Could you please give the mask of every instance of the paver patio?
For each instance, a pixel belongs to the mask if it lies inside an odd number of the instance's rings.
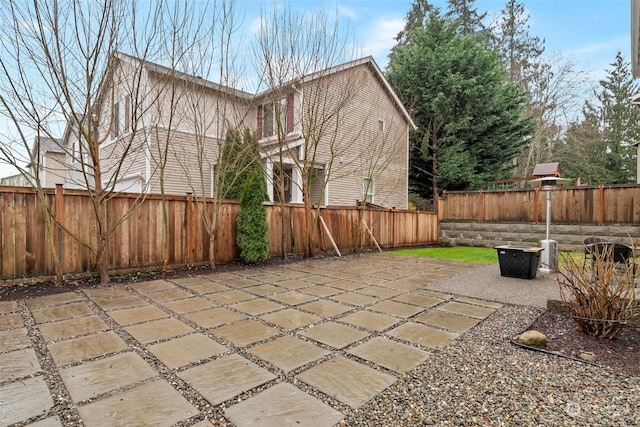
[[[283,425],[333,426],[344,417],[344,408],[358,409],[419,365],[428,362],[430,353],[448,345],[502,306],[497,303],[424,289],[427,283],[477,267],[471,264],[443,262],[378,254],[365,256],[315,260],[169,280],[162,280],[84,289],[22,301],[0,302],[0,426],[16,423],[59,426],[68,418],[81,418],[86,426],[119,425],[212,425],[204,419],[211,410],[238,426]],[[61,378],[65,390],[51,390],[46,379],[51,375]],[[54,405],[60,395],[67,395],[72,405]],[[39,357],[54,362],[40,367]],[[182,394],[183,387],[190,388],[192,394]]]

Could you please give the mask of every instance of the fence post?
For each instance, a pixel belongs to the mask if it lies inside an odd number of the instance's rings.
[[[599,225],[604,225],[605,216],[604,209],[605,204],[604,197],[604,185],[600,184],[598,188],[598,198],[599,214],[598,221]]]
[[[63,263],[62,242],[63,229],[60,225],[63,221],[64,214],[63,197],[63,184],[56,184],[55,190],[56,218],[56,226],[55,228],[56,232],[55,236],[56,242],[56,246],[58,254],[58,262],[61,269],[61,273],[64,273]]]
[[[393,207],[391,212],[392,218],[392,248],[395,248],[396,246],[396,222],[395,207]]]
[[[540,187],[536,185],[535,189],[534,198],[535,198],[534,203],[534,223],[537,224],[539,223],[539,217],[540,213],[539,200],[540,190],[539,192]]]
[[[193,197],[191,192],[187,192],[187,197],[186,222],[187,228],[186,232],[187,236],[187,265],[190,266],[192,265],[193,239]]]
[[[484,194],[482,189],[480,189],[479,192],[479,205],[478,209],[479,215],[479,221],[482,222],[484,221]]]

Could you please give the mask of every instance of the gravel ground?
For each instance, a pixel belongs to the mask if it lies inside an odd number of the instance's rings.
[[[503,426],[523,425],[574,426],[640,426],[640,377],[630,377],[618,374],[606,369],[538,352],[528,351],[509,344],[509,339],[523,330],[540,315],[541,309],[517,306],[506,306],[465,334],[450,346],[432,353],[430,358],[421,366],[408,373],[404,380],[395,384],[344,421],[344,425],[425,425],[448,426],[490,425]]]

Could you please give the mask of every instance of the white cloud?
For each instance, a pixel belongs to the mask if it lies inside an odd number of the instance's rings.
[[[387,57],[390,50],[396,43],[395,38],[400,31],[404,28],[404,20],[401,18],[396,18],[386,19],[382,18],[375,21],[371,27],[368,27],[360,31],[366,31],[366,34],[361,34],[360,40],[367,40],[363,44],[362,49],[365,54],[373,56],[382,68],[387,62]]]
[[[337,10],[338,16],[346,17],[352,19],[357,19],[357,13],[353,9],[346,7],[338,5],[337,6]]]

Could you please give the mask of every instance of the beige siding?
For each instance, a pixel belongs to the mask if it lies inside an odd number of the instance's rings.
[[[304,91],[307,120],[333,116],[337,118],[315,133],[319,138],[317,162],[330,165],[328,189],[330,205],[354,205],[357,200],[363,200],[363,178],[374,179],[375,186],[374,203],[387,207],[407,208],[408,123],[387,94],[384,87],[367,65],[362,65],[306,85]],[[384,131],[379,131],[378,120],[384,122]],[[331,162],[331,152],[334,156]]]
[[[107,136],[102,148],[105,177],[113,175],[123,154],[127,153],[118,177],[140,174],[150,183],[149,192],[160,193],[159,168],[167,146],[167,166],[165,170],[165,193],[182,194],[189,192],[212,195],[212,169],[217,162],[220,144],[229,126],[257,130],[257,104],[241,96],[233,96],[193,79],[171,81],[163,73],[149,72],[138,73],[135,64],[125,64],[113,73],[114,85],[104,98],[104,109],[100,124],[102,134]],[[354,205],[363,198],[363,178],[373,179],[375,186],[374,203],[387,207],[406,208],[408,187],[408,136],[409,123],[390,95],[371,63],[364,62],[326,76],[318,75],[295,89],[295,111],[293,139],[300,133],[305,137],[301,151],[307,155],[297,156],[298,148],[285,155],[302,170],[304,161],[309,169],[322,169],[327,183],[329,205]],[[124,133],[116,141],[111,140],[113,102],[130,98],[129,125]],[[316,180],[311,190],[314,203],[323,201],[320,180]],[[380,119],[384,124],[384,130],[378,129]]]
[[[66,175],[65,156],[66,156],[64,152],[57,152],[47,151],[44,156],[44,161],[42,166],[44,174],[43,185],[46,188],[52,188],[56,186],[56,184],[64,184]]]

